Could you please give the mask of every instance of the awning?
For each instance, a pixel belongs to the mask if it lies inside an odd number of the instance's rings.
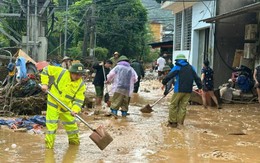
[[[257,2],[252,4],[236,9],[231,11],[223,14],[218,15],[214,17],[209,18],[201,20],[199,21],[203,21],[207,23],[212,23],[218,20],[234,16],[240,15],[245,13],[254,12],[259,12],[260,10],[260,2]]]
[[[183,10],[192,6],[196,3],[197,0],[189,0],[189,2],[186,2],[182,0],[177,0],[174,2],[167,1],[162,4],[161,9],[170,10],[174,13],[172,14],[175,14],[181,11],[183,11]]]
[[[149,45],[153,46],[151,47],[154,48],[158,48],[165,47],[163,48],[173,47],[173,41],[167,41],[163,42],[156,42],[148,44]]]

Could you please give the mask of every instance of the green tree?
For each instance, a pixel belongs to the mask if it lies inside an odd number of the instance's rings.
[[[100,1],[97,5],[98,17],[96,25],[97,37],[97,45],[104,47],[108,49],[110,54],[115,51],[119,51],[123,55],[136,57],[141,55],[140,54],[145,51],[143,50],[146,45],[144,41],[147,33],[146,27],[147,21],[147,13],[145,8],[141,4],[140,0],[106,0]]]
[[[96,36],[96,43],[95,54],[98,59],[108,59],[114,51],[119,51],[120,53],[131,57],[129,58],[149,58],[146,56],[150,53],[148,45],[149,39],[147,24],[147,14],[146,10],[142,5],[140,0],[95,0],[95,17],[91,17],[90,13],[86,12],[94,2],[91,0],[69,0],[69,10],[67,14],[65,11],[66,1],[62,0],[52,0],[52,6],[56,9],[52,18],[48,20],[47,39],[48,37],[48,58],[61,58],[63,53],[64,46],[65,16],[68,15],[67,44],[68,54],[76,58],[81,58],[82,47],[83,45],[84,31],[87,27],[85,21],[91,21],[90,23],[95,26]],[[26,34],[26,21],[23,19],[2,19],[2,21],[11,27],[22,36]],[[21,9],[18,4],[17,0],[10,0],[10,5],[0,6],[0,10],[4,12],[21,12]],[[1,46],[10,46],[15,44],[3,35],[0,35]],[[11,31],[8,31],[10,35],[15,36]],[[7,26],[1,25],[4,29]]]
[[[23,35],[25,32],[26,34],[26,22],[19,18],[9,17],[5,17],[4,19],[0,19],[0,27],[4,29],[7,33],[15,38],[15,39],[19,40],[22,38],[20,38],[15,34]],[[0,4],[0,9],[1,13],[18,13],[20,12],[20,8],[18,2],[15,0],[8,0],[10,1],[5,1],[4,5]],[[4,35],[0,32],[0,38],[1,42],[0,46],[15,46],[16,44],[6,36]],[[9,29],[13,29],[13,31],[11,30]],[[15,33],[14,32],[15,30]]]
[[[83,25],[84,19],[84,15],[86,8],[90,5],[92,1],[90,0],[83,0],[77,1],[73,0],[69,0],[69,9],[67,14],[65,10],[64,10],[66,5],[66,1],[60,0],[56,0],[55,3],[58,6],[56,7],[62,9],[55,12],[55,23],[53,31],[50,34],[48,39],[49,41],[49,46],[48,53],[51,55],[62,55],[64,46],[65,21],[66,13],[68,17],[67,38],[67,42],[66,40],[68,50],[67,51],[67,55],[72,56],[74,56],[76,60],[77,59],[81,57],[81,53],[80,55],[81,50],[79,46],[82,46],[82,42],[84,26]],[[49,24],[51,24],[50,21]]]

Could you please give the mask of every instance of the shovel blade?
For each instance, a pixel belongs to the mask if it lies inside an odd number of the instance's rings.
[[[143,113],[151,113],[153,111],[152,107],[148,104],[139,110]]]
[[[100,149],[101,150],[105,149],[113,140],[113,138],[108,134],[103,126],[99,126],[95,131],[94,129],[94,132],[89,136],[90,138]]]

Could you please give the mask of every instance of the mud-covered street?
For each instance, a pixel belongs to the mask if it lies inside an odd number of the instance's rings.
[[[102,151],[93,143],[89,136],[92,132],[84,124],[79,122],[81,143],[80,146],[69,146],[67,140],[67,136],[62,126],[58,129],[54,150],[46,150],[44,142],[44,134],[34,134],[19,132],[15,132],[2,126],[0,130],[0,162],[24,162],[69,163],[86,163],[94,162],[101,163],[113,163],[124,163],[128,162],[141,163],[151,162],[166,163],[187,163],[208,162],[212,163],[229,162],[244,162],[249,163],[256,162],[260,162],[260,139],[260,109],[258,103],[248,105],[246,104],[224,104],[221,110],[212,107],[205,110],[201,105],[189,105],[187,115],[183,126],[174,129],[166,126],[167,122],[168,110],[167,106],[171,96],[169,95],[159,103],[153,107],[154,112],[145,114],[142,113],[138,110],[147,104],[151,104],[163,95],[163,91],[160,89],[161,85],[157,80],[142,81],[139,94],[132,97],[129,112],[131,114],[124,119],[121,118],[107,117],[102,114],[94,116],[93,111],[83,117],[94,129],[100,125],[104,125],[108,132],[113,138],[113,142]],[[88,91],[92,91],[93,87],[91,83],[87,83]],[[108,107],[103,111],[109,111]]]

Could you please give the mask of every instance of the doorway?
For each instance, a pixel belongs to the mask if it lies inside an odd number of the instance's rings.
[[[198,61],[197,66],[198,64],[198,70],[201,70],[203,65],[203,61],[210,58],[211,57],[209,53],[209,28],[204,28],[206,29],[202,29],[198,31],[199,33],[199,40],[198,47],[199,45],[198,52]]]

